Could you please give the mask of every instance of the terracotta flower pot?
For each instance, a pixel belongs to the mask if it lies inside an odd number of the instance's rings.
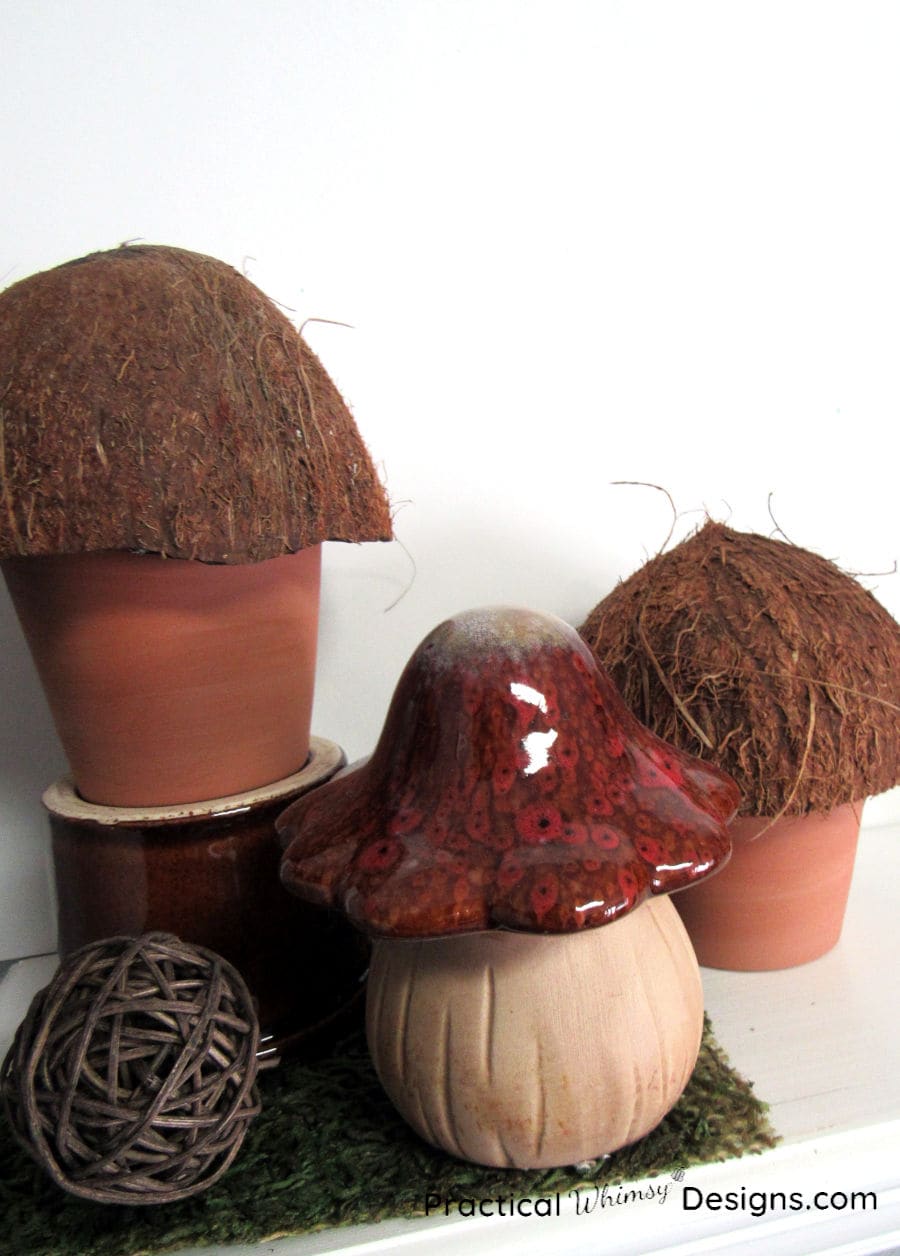
[[[785,817],[773,823],[764,818],[740,818],[732,822],[733,855],[726,866],[709,879],[673,896],[702,966],[744,971],[784,969],[814,960],[832,949],[840,937],[851,881],[863,802],[844,804],[825,814]]]
[[[301,769],[308,756],[318,622],[321,546],[254,564],[220,565],[120,552],[15,558],[3,562],[4,575],[38,670],[80,796],[98,804],[127,807],[175,805],[225,796],[277,781]]]

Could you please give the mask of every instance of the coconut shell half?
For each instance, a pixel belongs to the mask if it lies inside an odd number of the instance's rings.
[[[113,549],[155,552],[178,558],[227,563],[260,561],[330,540],[390,540],[392,533],[388,501],[350,412],[319,361],[278,307],[236,270],[213,258],[165,246],[127,246],[79,259],[21,281],[0,293],[0,470],[3,504],[0,514],[0,557]]]
[[[613,677],[633,712],[661,738],[722,768],[737,781],[743,795],[742,814],[769,816],[822,811],[883,792],[900,781],[900,627],[871,593],[829,561],[795,545],[709,523],[668,552],[656,557],[619,585],[591,613],[579,631]]]

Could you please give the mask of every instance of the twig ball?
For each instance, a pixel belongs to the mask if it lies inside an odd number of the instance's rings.
[[[4,1108],[19,1143],[62,1189],[92,1201],[135,1205],[173,1202],[201,1191],[218,1179],[232,1163],[260,1106],[256,1084],[259,1029],[251,997],[240,974],[219,955],[166,934],[154,933],[137,938],[116,937],[87,945],[66,958],[49,985],[35,996],[1,1068],[0,1087]]]

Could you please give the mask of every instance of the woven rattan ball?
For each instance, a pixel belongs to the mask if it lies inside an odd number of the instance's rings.
[[[3,1064],[0,1080],[4,1107],[19,1141],[61,1188],[97,1202],[152,1204],[180,1200],[207,1187],[229,1168],[260,1105],[256,1085],[259,1030],[251,998],[239,973],[217,954],[165,934],[147,934],[139,938],[112,938],[84,947],[67,958],[50,984],[36,995]]]

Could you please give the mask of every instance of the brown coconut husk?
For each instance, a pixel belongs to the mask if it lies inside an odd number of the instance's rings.
[[[93,254],[21,281],[0,293],[0,557],[113,549],[155,552],[177,558],[227,563],[260,561],[330,540],[388,540],[393,535],[388,500],[350,412],[323,367],[284,314],[246,278],[221,261],[181,249],[143,244]]]
[[[869,591],[821,556],[779,540],[734,531],[710,521],[671,551],[660,554],[616,587],[591,613],[579,631],[614,678],[632,711],[661,738],[726,770],[737,782],[743,794],[741,815],[774,816],[823,811],[882,792],[900,781],[900,627]]]

